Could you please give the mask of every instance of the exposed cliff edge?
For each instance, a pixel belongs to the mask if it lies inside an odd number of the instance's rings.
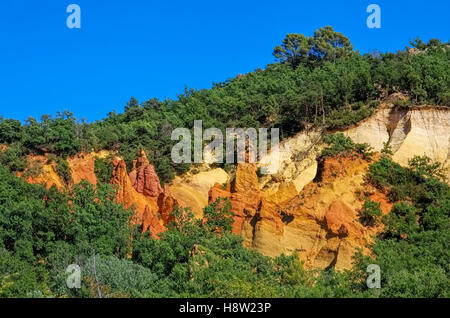
[[[383,147],[383,143],[390,145],[394,154],[392,159],[402,165],[407,165],[409,159],[417,155],[426,155],[436,161],[441,162],[446,170],[446,176],[450,181],[450,108],[426,106],[420,106],[404,108],[395,107],[394,102],[400,97],[392,96],[389,100],[381,104],[380,108],[371,116],[352,127],[340,131],[357,143],[367,143],[376,151],[380,151]],[[323,134],[330,133],[320,129],[310,129],[285,140],[280,145],[280,157],[278,173],[261,177],[260,186],[262,190],[275,193],[283,182],[293,182],[296,187],[297,191],[302,191],[303,187],[315,178],[318,168],[316,158],[324,146],[322,140]],[[263,167],[273,161],[273,153],[270,153],[260,161],[259,167]]]
[[[388,143],[392,148],[394,155],[392,159],[402,165],[407,165],[409,159],[416,155],[421,156],[425,154],[432,159],[441,162],[447,170],[446,175],[450,178],[450,108],[422,106],[406,108],[391,107],[385,105],[373,115],[356,126],[343,131],[343,133],[351,138],[355,143],[368,143],[377,151],[381,150],[384,143]]]
[[[246,163],[237,165],[234,180],[222,169],[203,166],[178,177],[163,188],[157,174],[143,151],[140,152],[129,174],[123,159],[115,157],[111,183],[118,186],[117,200],[135,211],[134,222],[142,226],[144,231],[150,230],[153,237],[164,231],[171,217],[170,213],[175,206],[191,208],[197,217],[201,217],[203,208],[220,196],[230,199],[234,216],[233,232],[244,237],[246,246],[253,248],[268,256],[297,253],[308,268],[321,268],[334,267],[339,270],[351,267],[352,258],[358,246],[365,253],[370,253],[366,246],[380,229],[361,226],[358,220],[358,213],[366,196],[381,204],[384,213],[389,213],[391,206],[384,194],[366,184],[364,179],[369,163],[356,155],[339,158],[329,158],[319,164],[316,159],[324,147],[322,136],[328,132],[323,129],[309,129],[283,141],[280,146],[279,170],[276,174],[257,177],[257,169],[273,161],[273,153],[269,153],[259,165]],[[392,147],[394,160],[405,166],[411,157],[425,154],[435,160],[442,162],[446,168],[450,167],[450,109],[426,106],[405,108],[395,107],[392,100],[384,102],[373,115],[354,126],[340,131],[357,143],[369,143],[377,152],[383,148],[383,143],[387,143]],[[45,183],[47,187],[54,185],[60,189],[67,185],[57,173],[55,163],[49,162],[46,156],[29,156],[29,169],[21,175],[30,183]],[[105,158],[109,152],[83,153],[67,159],[73,184],[85,180],[97,184],[94,169],[96,157]],[[450,169],[446,173],[450,180]]]
[[[233,232],[244,237],[244,244],[268,256],[278,256],[283,253],[290,254],[296,252],[308,268],[321,268],[334,267],[340,270],[350,268],[352,264],[352,258],[358,246],[366,253],[370,252],[365,246],[372,240],[372,236],[379,231],[381,227],[366,228],[358,220],[358,212],[367,196],[380,203],[384,213],[388,213],[391,207],[385,195],[364,183],[364,179],[369,163],[356,155],[343,158],[329,158],[323,162],[320,181],[312,181],[298,194],[292,182],[282,183],[277,193],[269,194],[260,192],[255,166],[251,164],[239,164],[237,169],[235,183],[225,188],[217,183],[210,191],[210,203],[220,197],[224,197],[230,200],[234,217]]]
[[[265,167],[278,161],[278,166],[277,173],[263,176],[260,185],[262,190],[275,193],[282,182],[292,182],[298,191],[315,178],[317,171],[317,158],[323,148],[322,137],[324,133],[324,129],[310,129],[285,140],[280,143],[279,152],[279,161],[272,158],[277,154],[270,152],[260,160],[259,167]]]

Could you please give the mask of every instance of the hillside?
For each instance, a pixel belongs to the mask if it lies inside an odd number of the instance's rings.
[[[287,139],[282,143],[279,173],[275,175],[257,177],[257,166],[253,164],[238,164],[234,174],[228,174],[225,170],[204,165],[199,171],[182,174],[162,188],[159,178],[143,150],[133,163],[133,168],[128,172],[123,160],[119,157],[114,158],[111,183],[120,187],[116,199],[127,208],[135,207],[135,222],[141,225],[144,232],[149,230],[153,237],[166,230],[170,220],[169,215],[175,206],[191,209],[196,217],[203,217],[203,209],[220,197],[230,199],[234,216],[233,233],[243,236],[245,246],[255,249],[265,255],[273,257],[297,253],[307,268],[326,268],[331,265],[338,269],[351,269],[356,246],[364,249],[368,254],[367,242],[373,242],[372,236],[380,232],[381,228],[365,228],[357,219],[366,197],[380,204],[384,215],[389,212],[393,204],[385,193],[368,184],[365,178],[371,162],[357,156],[320,160],[319,155],[327,145],[322,137],[334,133],[313,128]],[[341,131],[345,135],[360,143],[366,143],[380,153],[384,143],[392,145],[393,161],[408,166],[408,159],[424,155],[448,168],[450,131],[449,125],[450,109],[422,106],[408,109],[400,109],[393,104],[402,96],[392,96],[389,101],[383,102],[374,114],[361,122]],[[84,180],[97,184],[95,161],[107,157],[108,153],[78,154],[68,159],[72,183],[76,184]],[[64,180],[58,176],[55,165],[44,165],[41,174],[28,178],[27,182],[37,184],[44,182],[47,188],[54,186],[63,188]],[[31,167],[37,160],[46,161],[32,155],[29,159]],[[349,233],[341,238],[338,232],[341,226]],[[417,142],[425,147],[410,147],[409,142]],[[268,158],[261,161],[260,167],[273,156],[269,152]]]
[[[187,90],[175,100],[151,100],[141,103],[132,98],[121,115],[112,111],[104,120],[89,124],[78,120],[69,111],[24,122],[0,117],[0,296],[7,297],[316,297],[449,297],[450,187],[450,51],[448,45],[437,40],[412,43],[413,47],[396,53],[359,55],[345,36],[325,26],[305,42],[302,35],[290,34],[274,51],[277,63],[216,85],[210,90]],[[174,164],[169,156],[174,142],[170,138],[171,131],[178,127],[190,128],[197,119],[202,119],[204,127],[251,127],[280,128],[282,138],[278,173],[261,176],[260,169],[273,162],[275,153],[270,152],[257,163],[221,164]],[[67,289],[65,268],[74,263],[82,265],[84,278],[80,289]],[[365,285],[367,264],[378,264],[382,270],[382,289],[376,292]],[[298,55],[298,46],[309,44]]]

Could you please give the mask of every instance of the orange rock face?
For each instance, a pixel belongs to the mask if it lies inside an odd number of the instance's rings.
[[[295,197],[298,193],[294,184],[291,180],[290,182],[285,182],[281,183],[279,187],[277,192],[266,195],[264,196],[267,200],[276,204],[280,204]]]
[[[150,229],[153,237],[155,237],[164,230],[158,216],[158,211],[157,198],[144,196],[143,194],[136,191],[128,175],[125,162],[116,158],[114,162],[113,177],[112,175],[111,184],[118,186],[117,193],[117,202],[122,203],[125,208],[134,208],[135,214],[133,221],[137,224],[143,224],[143,231]]]
[[[172,195],[167,185],[166,184],[163,191],[162,191],[158,197],[158,201],[159,212],[162,218],[164,224],[167,224],[173,220],[173,216],[170,214],[174,209],[177,206],[179,206],[179,204],[175,198]]]
[[[95,173],[95,156],[91,154],[82,153],[67,159],[71,172],[72,179],[75,184],[80,183],[83,179],[93,184],[97,184],[97,179]]]
[[[48,163],[48,156],[28,156],[28,165],[27,170],[34,169],[39,165],[40,169],[38,174],[27,177],[27,182],[34,184],[44,183],[48,189],[49,188],[54,185],[59,189],[79,183],[84,179],[92,184],[97,184],[97,179],[95,173],[95,159],[98,157],[106,157],[110,152],[105,151],[98,153],[80,153],[72,157],[67,158],[67,163],[68,163],[72,179],[72,184],[65,184],[56,171],[56,165],[54,162]]]
[[[342,238],[351,235],[359,235],[358,226],[355,222],[355,211],[353,210],[340,200],[335,200],[329,206],[324,218],[324,222],[328,231],[332,234],[338,236]]]
[[[116,158],[114,162],[114,168],[111,183],[118,186],[117,201],[123,204],[127,208],[134,208],[135,212],[134,222],[143,226],[143,232],[149,230],[152,237],[157,238],[161,232],[166,230],[165,226],[173,219],[170,214],[178,203],[171,195],[167,185],[163,190],[160,185],[160,181],[154,170],[153,166],[149,163],[143,151],[140,155],[135,165],[136,168],[128,175],[125,162]],[[149,169],[153,173],[145,174]]]
[[[330,158],[321,163],[321,170],[316,180],[310,183],[298,194],[290,183],[281,184],[277,192],[265,195],[259,191],[256,169],[250,164],[238,164],[234,185],[226,189],[217,183],[210,191],[209,196],[210,203],[220,197],[229,198],[234,216],[233,232],[244,236],[244,244],[268,256],[275,257],[283,253],[288,254],[297,253],[307,268],[321,268],[334,267],[339,270],[351,268],[356,248],[362,248],[364,253],[370,253],[366,246],[381,227],[368,228],[359,223],[358,212],[367,196],[363,193],[368,188],[363,179],[370,163],[355,155],[342,158]],[[381,202],[384,213],[389,213],[390,207],[386,196],[375,189],[371,189],[370,197],[377,202]]]
[[[166,226],[162,225],[160,221],[157,213],[156,213],[147,205],[144,212],[143,217],[142,223],[143,225],[143,231],[150,231],[151,236],[155,238],[158,238],[160,233],[166,231]]]
[[[217,184],[209,191],[209,202],[211,203],[220,197],[229,199],[231,203],[234,216],[233,233],[240,234],[248,228],[248,225],[251,219],[255,217],[261,205],[261,194],[259,188],[258,179],[256,174],[257,168],[255,164],[249,163],[240,163],[237,167],[236,174],[234,182],[225,189],[221,185]]]
[[[26,177],[26,181],[31,184],[44,184],[48,190],[50,187],[55,186],[59,189],[64,189],[64,183],[56,171],[56,163],[48,163],[48,158],[44,156],[30,156],[27,158],[28,162],[28,166],[24,174],[19,174],[19,176],[24,175],[29,175]],[[36,169],[37,167],[38,173],[36,174],[30,173],[30,170]]]

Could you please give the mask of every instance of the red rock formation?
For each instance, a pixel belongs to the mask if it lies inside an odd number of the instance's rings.
[[[236,174],[234,182],[225,189],[221,185],[217,184],[209,191],[209,202],[211,203],[220,197],[229,199],[231,203],[234,216],[233,233],[237,234],[241,234],[245,226],[257,213],[261,204],[261,194],[259,188],[257,175],[256,173],[257,169],[255,164],[247,163],[240,163],[237,167]]]
[[[164,232],[167,229],[162,225],[161,224],[159,218],[157,214],[153,212],[149,206],[146,206],[145,209],[143,216],[143,232],[149,230],[153,238],[158,238],[160,233]]]
[[[159,179],[155,172],[153,167],[148,161],[145,152],[141,151],[139,158],[134,162],[135,168],[128,176],[125,162],[116,158],[114,162],[113,176],[111,182],[113,184],[118,185],[117,201],[123,204],[126,208],[135,207],[135,215],[134,222],[143,226],[143,232],[150,230],[151,236],[157,238],[160,233],[166,230],[165,226],[173,219],[170,214],[179,203],[171,195],[168,187],[161,188]]]
[[[126,166],[125,162],[116,158],[114,160],[114,167],[111,180],[111,184],[118,186],[117,193],[117,200],[124,204],[131,203],[135,197],[135,192],[131,189],[133,189],[130,179],[128,177]]]
[[[133,162],[133,169],[129,176],[133,186],[136,190],[138,192],[150,197],[158,197],[163,191],[161,187],[159,178],[156,173],[154,166],[150,164],[145,153],[142,149],[137,160]]]
[[[341,200],[337,200],[332,202],[327,211],[324,218],[325,224],[330,233],[341,237],[345,237],[350,235],[358,235],[358,226],[354,223],[356,217],[355,212],[343,202]]]
[[[159,208],[157,202],[157,198],[151,197],[147,197],[142,194],[137,192],[133,186],[131,181],[128,175],[125,162],[115,157],[114,164],[113,175],[110,183],[118,186],[116,200],[124,205],[125,208],[134,208],[135,214],[133,221],[135,223],[143,226],[143,231],[150,230],[152,237],[157,237],[159,233],[165,230],[164,225],[159,219],[158,212]]]

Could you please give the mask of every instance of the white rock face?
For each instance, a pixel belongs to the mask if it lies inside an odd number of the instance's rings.
[[[441,162],[447,170],[446,174],[450,179],[450,109],[443,108],[422,106],[408,109],[383,108],[378,111],[372,116],[356,126],[343,131],[343,133],[351,138],[354,142],[361,143],[368,143],[377,151],[381,150],[384,142],[389,143],[394,153],[393,160],[402,165],[407,165],[410,158],[417,155],[421,156],[425,154],[432,159]]]
[[[448,168],[450,164],[450,110],[439,110],[435,109],[423,110],[418,109],[409,112],[409,122],[410,128],[409,132],[405,137],[394,155],[393,159],[400,164],[406,165],[412,156],[425,154],[431,158],[444,164]],[[450,171],[447,171],[447,174],[450,178]]]
[[[389,143],[394,153],[393,160],[404,166],[408,165],[408,160],[417,155],[421,156],[425,154],[432,159],[441,162],[447,170],[446,174],[450,181],[450,108],[422,106],[406,109],[393,108],[391,104],[383,104],[375,114],[354,126],[341,131],[357,143],[366,143],[373,147],[375,151],[380,151],[383,147],[383,143]],[[311,129],[300,133],[283,141],[280,145],[279,157],[277,173],[263,176],[260,180],[260,188],[269,193],[276,192],[281,182],[293,182],[296,187],[297,191],[302,191],[303,187],[315,178],[317,171],[317,158],[324,146],[322,142],[323,131],[318,129]],[[258,167],[265,167],[276,162],[274,153],[269,153],[259,162]]]
[[[315,177],[317,172],[317,155],[319,155],[323,147],[322,142],[323,130],[313,129],[299,133],[295,136],[285,140],[280,144],[279,151],[278,169],[275,169],[276,173],[263,176],[260,180],[260,188],[273,193],[277,191],[281,181],[288,182],[292,181],[296,187],[297,191],[301,191],[305,185],[312,181]],[[258,167],[266,167],[278,161],[273,157],[277,155],[271,152],[259,161]]]
[[[389,139],[389,131],[387,127],[387,123],[389,122],[389,109],[381,109],[372,116],[353,127],[346,129],[343,133],[357,143],[367,143],[371,145],[374,149],[379,150],[383,148],[383,142],[387,142]]]

